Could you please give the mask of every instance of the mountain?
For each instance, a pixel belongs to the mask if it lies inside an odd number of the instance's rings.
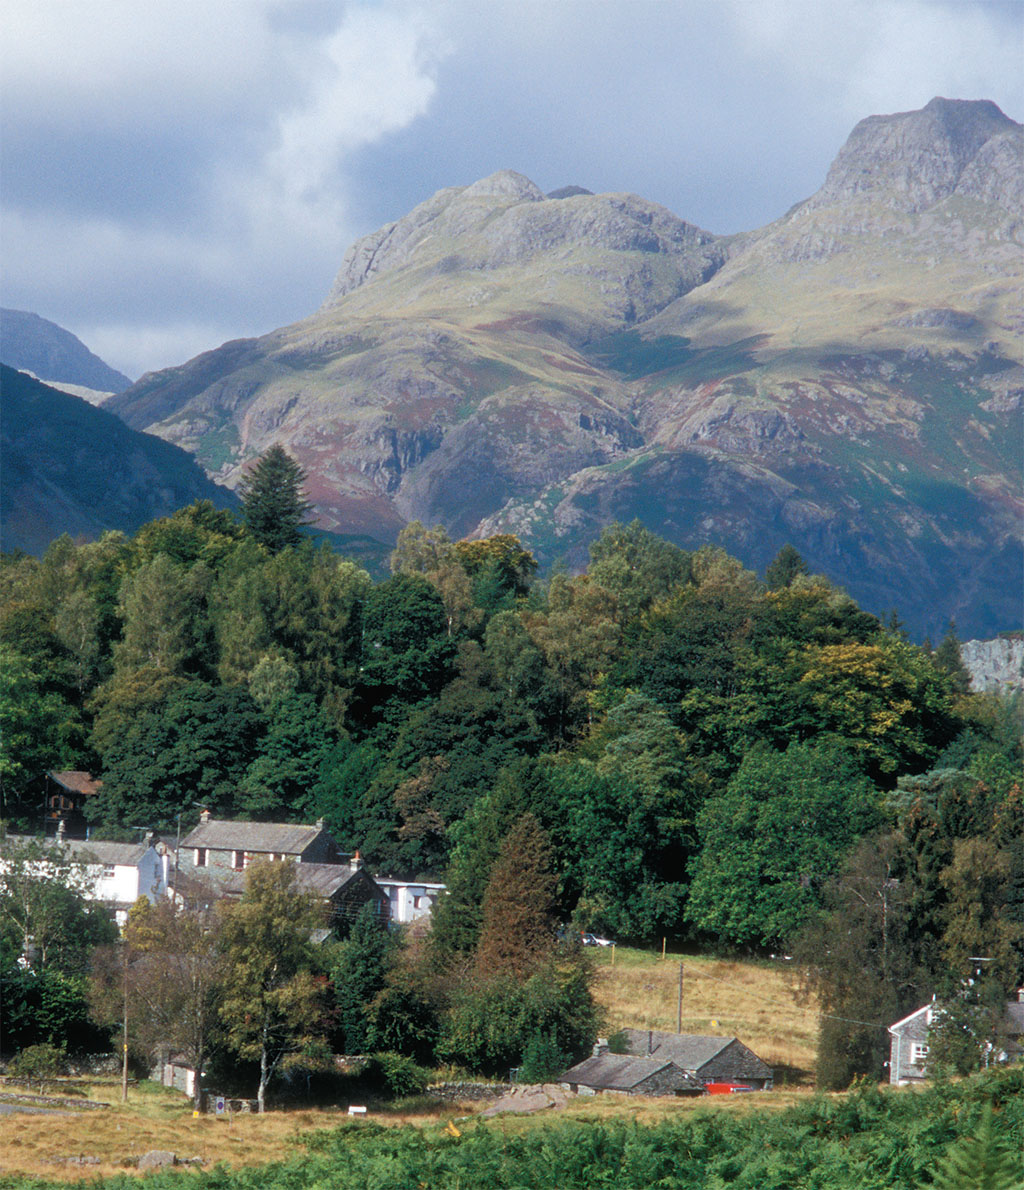
[[[128,377],[110,367],[94,354],[71,332],[33,313],[4,308],[0,310],[0,361],[15,369],[27,372],[52,385],[71,385],[98,394],[121,392],[133,383]],[[89,399],[95,400],[85,393],[77,393]]]
[[[23,373],[0,364],[0,394],[3,406],[0,447],[4,462],[0,480],[0,534],[5,552],[20,549],[38,555],[61,532],[76,538],[97,538],[106,528],[132,532],[146,522],[199,499],[209,499],[222,508],[238,503],[233,493],[211,482],[189,454],[159,438],[129,429],[119,418],[82,400],[49,387]]]
[[[306,469],[322,527],[391,538],[406,521],[443,522],[454,536],[516,531],[542,559],[580,564],[604,523],[636,517],[679,545],[719,544],[760,570],[785,542],[880,615],[895,607],[914,633],[939,635],[951,616],[964,632],[983,637],[1019,623],[1021,596],[1020,358],[1023,129],[989,102],[935,99],[920,111],[872,117],[857,125],[818,192],[763,229],[720,238],[633,194],[592,194],[575,185],[547,194],[511,170],[439,194],[350,247],[326,303],[309,318],[256,339],[232,342],[176,368],[147,376],[108,405],[128,422],[192,450],[212,475],[234,485],[245,461],[282,441]]]

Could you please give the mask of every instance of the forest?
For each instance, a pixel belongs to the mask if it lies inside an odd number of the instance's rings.
[[[910,643],[895,612],[884,625],[785,547],[761,578],[714,546],[687,553],[634,524],[609,526],[593,544],[585,573],[538,576],[534,559],[513,535],[452,542],[442,528],[413,523],[401,532],[385,578],[304,537],[296,475],[283,512],[250,486],[241,518],[201,501],[126,536],[112,531],[93,543],[56,539],[42,559],[5,554],[0,567],[0,713],[4,818],[9,829],[37,829],[36,782],[47,769],[88,769],[104,781],[91,809],[96,837],[137,839],[140,830],[190,828],[203,805],[217,816],[306,823],[322,817],[345,850],[358,850],[375,873],[445,881],[429,944],[433,963],[468,970],[502,942],[484,909],[497,888],[517,885],[544,901],[541,920],[638,942],[666,937],[698,949],[752,953],[791,949],[824,1008],[821,1085],[844,1086],[856,1073],[881,1073],[883,1040],[856,1022],[893,1021],[969,973],[969,956],[986,955],[992,995],[1006,994],[1024,979],[1019,941],[1024,908],[1020,698],[970,693],[953,626],[936,648]],[[416,982],[413,960],[390,956],[387,978]],[[394,1049],[418,1050],[397,1024]],[[385,988],[381,975],[356,1014]],[[464,1012],[487,1014],[485,1003],[466,1001]],[[516,958],[498,957],[516,975]]]

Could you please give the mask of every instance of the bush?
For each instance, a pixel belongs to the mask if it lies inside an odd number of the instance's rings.
[[[67,1057],[65,1049],[46,1043],[26,1047],[7,1064],[7,1076],[37,1083],[42,1088],[46,1083],[55,1079],[67,1071]]]
[[[522,1063],[527,1047],[538,1034],[550,1038],[562,1055],[582,1054],[591,1048],[597,1034],[597,1012],[590,993],[588,970],[578,965],[561,971],[552,966],[541,970],[521,984],[510,977],[499,977],[459,990],[446,1017],[437,1052],[442,1059],[456,1062],[478,1072],[501,1073]]]
[[[529,1040],[524,1051],[517,1081],[524,1083],[541,1083],[551,1081],[572,1064],[571,1058],[560,1049],[552,1033],[537,1032]]]
[[[383,1052],[374,1054],[365,1072],[368,1078],[383,1085],[389,1095],[395,1098],[401,1098],[422,1093],[427,1088],[430,1073],[410,1058],[394,1052]]]

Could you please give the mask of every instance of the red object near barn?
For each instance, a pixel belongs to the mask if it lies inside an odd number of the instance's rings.
[[[753,1092],[755,1088],[742,1084],[726,1082],[714,1082],[705,1084],[705,1089],[708,1094],[713,1095]]]

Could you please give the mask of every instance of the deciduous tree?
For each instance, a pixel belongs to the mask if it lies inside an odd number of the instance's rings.
[[[240,901],[224,906],[222,942],[226,973],[219,1010],[229,1047],[244,1058],[258,1060],[260,1073],[257,1097],[260,1113],[265,1110],[267,1085],[278,1070],[289,1065],[316,1065],[322,1061],[329,1022],[326,980],[318,974],[309,934],[321,921],[314,903],[295,889],[295,866],[282,862],[256,864],[249,868],[245,891]]]

